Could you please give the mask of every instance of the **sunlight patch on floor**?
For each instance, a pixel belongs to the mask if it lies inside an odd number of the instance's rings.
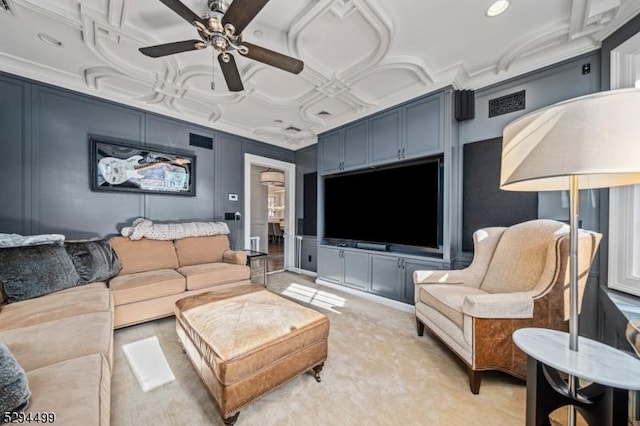
[[[314,306],[340,314],[341,313],[333,308],[335,307],[344,307],[346,300],[343,298],[331,293],[296,283],[291,283],[282,293],[282,295],[310,304]]]

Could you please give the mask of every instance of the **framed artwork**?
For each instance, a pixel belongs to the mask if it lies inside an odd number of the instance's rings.
[[[151,146],[144,146],[132,143],[91,136],[90,141],[90,167],[91,191],[110,191],[195,196],[195,155],[167,148]]]

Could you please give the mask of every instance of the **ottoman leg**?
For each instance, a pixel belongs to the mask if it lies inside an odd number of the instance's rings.
[[[320,373],[323,368],[324,364],[324,362],[320,364],[313,367],[314,375],[315,373],[315,378],[317,382],[321,382]]]
[[[225,425],[230,426],[234,425],[236,422],[239,416],[240,412],[237,412],[232,416],[228,418],[223,418],[223,421]]]

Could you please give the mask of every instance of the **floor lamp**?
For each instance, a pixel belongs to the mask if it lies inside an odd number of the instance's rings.
[[[569,190],[570,238],[570,289],[569,342],[571,350],[578,351],[578,269],[577,261],[579,189],[606,188],[640,183],[640,89],[625,89],[597,93],[569,100],[533,112],[513,121],[504,128],[503,139],[500,187],[504,190],[523,191],[546,191]],[[567,384],[569,395],[575,397],[577,390],[577,378],[570,376]],[[575,425],[575,409],[569,410],[570,424]]]

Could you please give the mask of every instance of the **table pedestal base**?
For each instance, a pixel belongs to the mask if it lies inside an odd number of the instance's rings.
[[[575,397],[569,396],[567,381],[563,379],[557,371],[530,356],[528,356],[526,422],[527,426],[551,426],[549,415],[558,408],[573,404],[589,425],[596,426],[626,426],[628,422],[628,390],[614,388],[593,383],[583,388],[579,388]]]

